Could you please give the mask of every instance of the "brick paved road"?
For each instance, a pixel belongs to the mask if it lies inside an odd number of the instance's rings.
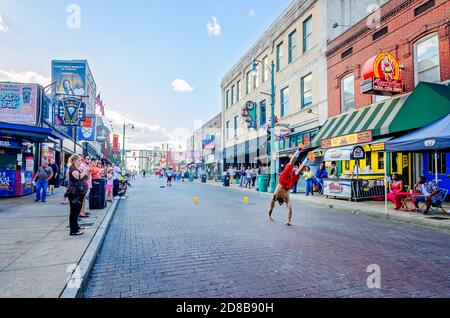
[[[201,184],[177,183],[170,189],[161,189],[159,181],[148,178],[137,182],[128,200],[121,202],[85,290],[84,297],[334,297],[450,297],[450,234],[407,224],[374,219],[352,214],[294,204],[294,227],[285,226],[286,210],[277,206],[275,212],[276,222],[270,222],[266,215],[267,197],[257,193],[244,193],[251,198],[249,206],[242,203],[244,194],[236,190],[224,189]],[[367,266],[375,263],[381,267],[381,289],[377,290],[367,288]],[[193,203],[194,195],[200,198],[199,206]]]

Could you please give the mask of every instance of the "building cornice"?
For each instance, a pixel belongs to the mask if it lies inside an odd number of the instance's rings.
[[[221,88],[225,87],[239,75],[245,73],[245,68],[252,64],[251,63],[268,49],[274,50],[276,40],[280,37],[280,35],[296,21],[319,0],[294,0],[257,40],[245,54],[238,61],[222,79],[221,84]]]

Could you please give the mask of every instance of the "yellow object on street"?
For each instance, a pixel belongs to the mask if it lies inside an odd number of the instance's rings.
[[[194,197],[194,204],[198,204],[199,202],[199,198],[198,197]]]
[[[249,198],[248,197],[244,197],[244,204],[248,204],[249,202]]]

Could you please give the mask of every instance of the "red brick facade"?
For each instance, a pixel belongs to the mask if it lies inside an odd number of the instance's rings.
[[[357,24],[328,44],[327,52],[328,70],[328,116],[332,117],[341,113],[341,78],[353,72],[355,79],[355,108],[360,108],[372,104],[372,95],[361,94],[362,74],[362,67],[367,60],[373,56],[385,51],[393,54],[404,68],[401,73],[405,86],[405,92],[412,91],[415,86],[414,73],[414,44],[419,40],[432,34],[438,34],[439,44],[439,54],[441,82],[450,79],[450,0],[434,0],[434,6],[416,16],[415,10],[422,5],[427,4],[429,0],[391,0],[380,8],[381,23],[378,28],[368,28],[366,19]],[[373,34],[385,27],[388,26],[388,32],[377,39],[373,41]],[[352,47],[352,53],[344,58],[341,53],[348,52]]]

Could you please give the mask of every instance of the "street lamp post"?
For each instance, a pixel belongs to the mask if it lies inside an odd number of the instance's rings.
[[[271,128],[270,155],[271,161],[270,178],[269,189],[268,189],[270,193],[274,193],[276,188],[276,171],[275,167],[276,163],[275,140],[275,93],[276,91],[274,74],[275,76],[275,64],[273,60],[270,67],[263,62],[255,59],[253,65],[253,72],[257,74],[257,69],[258,63],[261,63],[264,67],[270,71],[271,77],[271,93],[269,94],[262,92],[262,94],[267,95],[271,97]]]
[[[128,124],[128,125],[124,123],[123,126],[123,136],[122,153],[122,164],[123,168],[126,168],[125,161],[125,140],[126,128],[130,127],[128,128],[134,129],[134,125],[132,124]]]

